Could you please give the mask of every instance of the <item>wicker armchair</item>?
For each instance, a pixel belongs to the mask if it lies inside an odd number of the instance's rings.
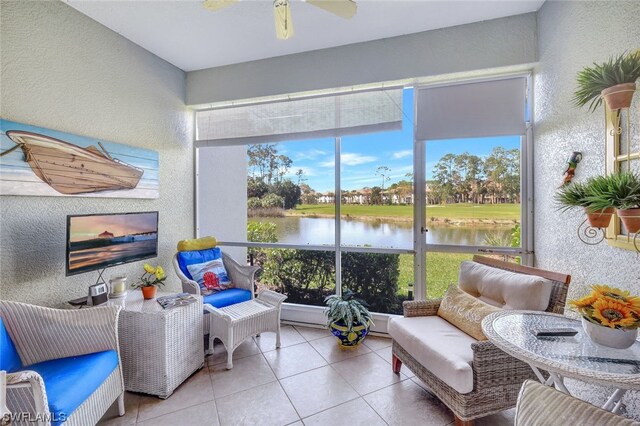
[[[223,251],[222,256],[223,263],[230,279],[233,283],[235,288],[203,297],[203,304],[208,304],[216,308],[220,308],[245,301],[254,299],[254,282],[256,273],[261,269],[256,266],[245,266],[241,265],[225,253]],[[180,251],[174,255],[173,264],[176,273],[182,284],[183,291],[192,294],[201,295],[201,289],[198,283],[192,279],[187,274],[188,271],[182,268],[179,261]],[[198,251],[203,254],[201,260],[192,260],[193,264],[207,259],[209,254],[204,252],[217,249],[206,249]],[[203,327],[204,335],[208,335],[210,327],[208,317],[204,319]],[[199,259],[201,256],[197,253],[195,259]],[[205,315],[209,315],[209,311],[205,310]]]
[[[567,425],[582,426],[590,426],[594,425],[605,426],[640,426],[640,422],[625,418],[576,398],[533,380],[526,380],[522,386],[516,406],[515,426],[563,426]]]
[[[525,380],[537,378],[527,364],[508,355],[488,341],[477,341],[470,344],[473,355],[472,367],[473,375],[473,390],[468,393],[460,393],[422,365],[404,348],[394,339],[392,346],[392,367],[395,373],[399,373],[402,365],[405,365],[430,388],[433,394],[452,410],[455,416],[456,425],[472,425],[474,419],[515,407],[519,390]],[[475,255],[473,260],[478,263],[504,270],[529,275],[541,276],[551,281],[553,285],[550,299],[546,312],[563,313],[565,304],[570,276]],[[437,314],[441,299],[421,301],[407,301],[403,303],[404,317],[433,316]]]
[[[12,424],[64,425],[95,425],[117,399],[120,416],[124,415],[124,388],[119,351],[117,326],[120,307],[111,306],[80,310],[60,310],[7,301],[0,301],[0,339],[2,343],[0,358],[0,369],[7,371],[6,380],[7,407],[13,416]]]

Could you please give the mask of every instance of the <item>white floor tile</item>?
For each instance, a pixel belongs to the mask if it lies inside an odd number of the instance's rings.
[[[295,326],[295,329],[308,341],[314,340],[325,337],[332,335],[329,330],[325,328],[316,328],[299,326]]]
[[[371,407],[390,425],[408,425],[412,426],[417,424],[439,426],[448,425],[453,419],[453,414],[439,401],[410,380],[405,380],[365,396],[364,398]]]
[[[302,336],[293,326],[283,325],[281,328],[281,348],[302,343],[306,341]],[[254,338],[256,343],[262,352],[265,352],[275,350],[276,333],[272,332],[265,332],[260,334],[260,336]]]
[[[260,350],[252,338],[247,338],[244,342],[239,345],[233,353],[233,360],[235,361],[252,355],[259,354]],[[227,359],[227,352],[223,344],[219,341],[217,341],[214,348],[214,353],[205,358],[209,366],[225,362]]]
[[[368,347],[361,344],[354,348],[350,349],[343,349],[338,346],[338,339],[334,336],[330,336],[314,340],[309,342],[320,354],[327,362],[332,363],[343,361],[343,360],[367,353],[372,351]]]
[[[215,401],[209,401],[202,404],[197,405],[142,422],[137,423],[138,426],[166,426],[187,425],[210,426],[218,426],[219,424]]]
[[[372,350],[375,351],[391,346],[392,342],[391,338],[380,337],[376,336],[369,336],[364,339],[363,343]]]
[[[362,398],[360,398],[348,402],[303,419],[304,426],[323,426],[327,425],[336,426],[385,426],[386,424],[382,419]]]
[[[312,346],[305,342],[297,345],[282,348],[264,353],[264,356],[276,375],[279,379],[297,374],[327,365],[327,363],[316,351]]]
[[[298,421],[299,417],[283,390],[277,381],[250,389],[217,400],[218,411],[221,425],[245,425],[249,426],[258,425],[286,425]]]
[[[129,392],[125,392],[125,415],[121,417],[118,414],[118,405],[116,400],[98,423],[101,425],[106,426],[127,426],[134,425],[136,422],[138,414],[138,408],[140,400],[140,395]]]
[[[324,410],[338,405],[358,397],[356,391],[330,366],[326,366],[280,380],[284,389],[300,416],[306,417]]]
[[[384,361],[391,365],[392,361],[392,347],[391,346],[375,351]],[[403,365],[400,372],[409,378],[415,377],[415,375],[410,369]]]
[[[267,383],[275,381],[276,378],[262,354],[252,355],[252,356],[240,359],[235,362],[232,370],[226,370],[226,362],[214,366],[210,368],[214,394],[215,398],[219,398],[255,387]]]
[[[361,396],[391,385],[407,378],[406,376],[393,373],[389,364],[384,361],[375,352],[359,356],[337,363],[331,365]]]

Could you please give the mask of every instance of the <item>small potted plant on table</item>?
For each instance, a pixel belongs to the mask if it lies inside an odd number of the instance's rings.
[[[166,278],[163,268],[160,266],[156,266],[155,268],[148,264],[144,264],[144,274],[140,278],[140,280],[132,284],[132,289],[141,289],[144,299],[149,300],[155,297],[158,286],[164,285],[164,281]]]
[[[620,349],[626,349],[635,343],[640,325],[640,297],[631,296],[629,292],[603,285],[593,285],[591,293],[583,298],[569,301],[569,305],[582,315],[582,324],[586,334],[596,343],[605,346]]]
[[[604,98],[610,110],[616,110],[629,107],[636,89],[636,81],[640,76],[640,50],[628,54],[624,53],[615,57],[611,57],[608,61],[600,64],[594,63],[592,67],[586,67],[577,74],[578,88],[574,95],[573,101],[575,105],[580,107],[589,103],[589,108],[591,112],[595,111]]]
[[[352,291],[346,290],[342,296],[336,295],[332,295],[325,298],[327,308],[325,312],[328,318],[328,325],[333,335],[339,339],[339,344],[341,348],[354,348],[362,342],[368,333],[369,328],[373,323],[371,315],[366,306],[365,302],[357,299]]]

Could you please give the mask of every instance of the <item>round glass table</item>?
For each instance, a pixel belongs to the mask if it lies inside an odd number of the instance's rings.
[[[636,341],[634,345],[627,349],[613,349],[596,344],[586,335],[579,321],[556,314],[527,311],[501,311],[488,316],[481,322],[484,333],[490,341],[503,351],[529,364],[540,381],[549,386],[555,385],[557,389],[569,394],[563,379],[568,377],[588,382],[617,387],[603,408],[617,413],[622,406],[622,398],[627,390],[640,390],[640,342]],[[572,328],[578,332],[574,337],[536,337],[534,331],[538,329],[553,329],[556,328]],[[545,378],[541,370],[548,372],[549,377]]]

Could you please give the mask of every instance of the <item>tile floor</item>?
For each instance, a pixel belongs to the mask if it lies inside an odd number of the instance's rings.
[[[405,367],[399,376],[391,372],[391,340],[370,335],[358,349],[351,351],[340,351],[335,339],[327,330],[287,325],[282,327],[282,347],[275,350],[275,333],[264,333],[258,337],[246,341],[234,352],[234,369],[225,370],[226,353],[221,345],[216,347],[216,353],[206,358],[205,367],[193,375],[166,400],[126,392],[126,415],[118,418],[115,403],[101,421],[101,425],[189,425],[307,425],[367,425],[450,425],[454,421],[451,412],[425,389],[424,385]],[[513,424],[513,410],[476,421],[478,426],[500,426]]]

